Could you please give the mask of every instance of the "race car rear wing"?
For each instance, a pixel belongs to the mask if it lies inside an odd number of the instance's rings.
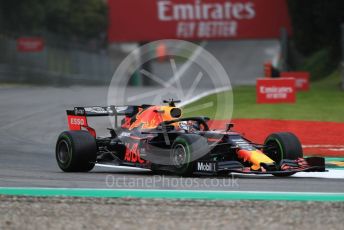
[[[101,106],[93,106],[91,107],[75,107],[74,110],[67,110],[67,115],[82,116],[90,117],[99,116],[131,116],[135,115],[138,111],[140,106],[109,106],[105,107]]]
[[[95,130],[89,126],[87,121],[87,117],[113,116],[115,119],[115,126],[117,126],[118,116],[127,116],[131,117],[135,115],[139,110],[140,106],[106,106],[108,107],[100,106],[93,106],[91,107],[75,107],[74,110],[66,110],[67,114],[68,126],[70,130],[82,130],[82,128],[87,129],[93,136],[97,136]]]

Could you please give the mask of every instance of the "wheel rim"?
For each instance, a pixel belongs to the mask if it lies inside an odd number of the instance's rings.
[[[186,163],[185,162],[187,155],[185,148],[182,144],[179,144],[175,146],[173,150],[173,162],[174,166],[178,167],[179,168],[184,167],[182,166]]]
[[[280,147],[278,143],[274,140],[269,140],[269,141],[265,143],[267,144],[265,145],[270,146],[272,147],[267,151],[268,156],[277,163],[279,163],[282,159],[282,155]]]
[[[68,143],[64,140],[60,140],[62,141],[59,144],[59,146],[57,155],[59,162],[63,163],[61,164],[65,164],[69,161],[70,157],[69,147]]]

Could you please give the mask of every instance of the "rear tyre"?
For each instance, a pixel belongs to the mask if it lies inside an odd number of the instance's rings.
[[[176,174],[183,176],[188,176],[192,175],[194,168],[195,160],[200,158],[207,154],[210,150],[207,141],[204,137],[198,135],[190,134],[183,134],[176,138],[172,146],[170,154],[170,159],[173,170]]]
[[[66,131],[61,133],[57,141],[56,146],[56,158],[59,168],[65,172],[87,172],[93,169],[95,165],[97,150],[96,140],[89,132],[85,131]]]
[[[264,149],[264,153],[278,164],[284,159],[295,160],[303,157],[303,152],[301,143],[297,136],[292,133],[288,132],[281,132],[279,133],[274,133],[270,135],[266,138],[265,143],[266,148]],[[291,173],[287,174],[273,174],[276,176],[289,176],[294,174],[295,173]]]

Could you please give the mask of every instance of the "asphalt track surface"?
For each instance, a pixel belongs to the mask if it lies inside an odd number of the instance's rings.
[[[17,86],[0,87],[0,187],[25,187],[82,188],[140,189],[164,189],[242,191],[329,192],[344,192],[344,180],[338,179],[303,178],[278,178],[270,176],[257,177],[247,176],[238,176],[226,178],[202,177],[182,178],[171,175],[154,175],[150,172],[130,172],[122,170],[97,167],[89,173],[63,173],[57,166],[54,153],[55,143],[59,133],[67,129],[65,110],[77,105],[106,105],[107,87],[82,87],[59,88]],[[137,94],[137,90],[132,90],[132,94]]]

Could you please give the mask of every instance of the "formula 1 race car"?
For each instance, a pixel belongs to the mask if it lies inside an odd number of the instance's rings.
[[[258,174],[272,174],[276,176],[289,176],[298,172],[325,171],[325,163],[324,158],[316,157],[303,158],[302,144],[294,134],[287,132],[275,133],[268,136],[264,144],[257,144],[247,139],[238,132],[233,131],[233,124],[226,124],[225,130],[210,130],[208,125],[209,117],[183,117],[181,108],[176,107],[177,100],[163,101],[168,105],[160,106],[155,105],[90,107],[76,107],[72,110],[67,110],[69,131],[62,132],[58,138],[56,146],[56,159],[59,167],[66,172],[84,172],[92,170],[95,165],[118,166],[128,166],[149,169],[155,172],[167,172],[185,176],[195,174],[218,175],[227,175],[231,173]],[[109,128],[109,137],[98,137],[95,130],[88,125],[87,117],[108,116],[113,120],[113,127]]]

